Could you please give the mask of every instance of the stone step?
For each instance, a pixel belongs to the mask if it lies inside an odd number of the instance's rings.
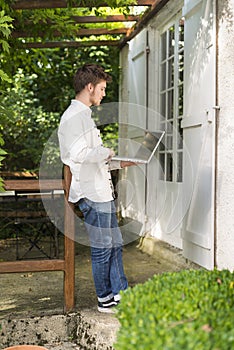
[[[117,332],[119,328],[119,323],[114,315],[105,314],[101,314],[93,310],[85,310],[78,313],[72,313],[65,315],[59,315],[32,317],[13,319],[9,318],[0,321],[1,326],[0,331],[1,335],[0,340],[0,348],[16,345],[26,344],[46,346],[48,349],[65,350],[74,350],[78,349],[97,350],[112,350],[116,337]]]

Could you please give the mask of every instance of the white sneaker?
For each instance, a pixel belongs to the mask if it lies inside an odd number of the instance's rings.
[[[115,307],[118,303],[118,302],[114,300],[114,298],[111,299],[107,301],[103,302],[100,302],[99,300],[98,305],[98,311],[104,313],[112,313],[112,314],[116,312]]]
[[[115,295],[114,296],[114,301],[118,303],[119,303],[121,299],[121,295],[119,294]]]

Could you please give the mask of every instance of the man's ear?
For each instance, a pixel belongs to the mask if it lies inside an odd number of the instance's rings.
[[[88,83],[87,86],[87,88],[89,92],[93,92],[94,88],[94,85],[92,83]]]

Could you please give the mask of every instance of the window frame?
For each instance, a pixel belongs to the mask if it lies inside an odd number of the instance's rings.
[[[179,29],[184,27],[184,20],[180,12],[170,20],[167,24],[163,26],[159,32],[159,88],[159,108],[160,114],[164,111],[164,116],[161,118],[160,125],[162,129],[166,131],[165,135],[164,144],[160,145],[159,153],[161,169],[159,179],[165,181],[179,183],[183,182],[183,130],[181,127],[181,123],[183,118],[184,104],[184,32]],[[171,35],[170,29],[174,27],[174,35]],[[169,105],[169,97],[171,95],[171,102]],[[163,105],[162,100],[164,100],[165,105]],[[163,38],[166,42],[162,42]],[[164,65],[164,70],[161,69]],[[169,73],[171,77],[169,80]]]

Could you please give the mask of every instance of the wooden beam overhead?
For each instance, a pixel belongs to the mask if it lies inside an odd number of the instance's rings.
[[[81,37],[95,35],[115,35],[126,34],[129,30],[129,28],[118,28],[114,29],[100,28],[93,28],[91,29],[80,29],[74,34],[78,37]],[[18,38],[35,37],[35,36],[39,37],[43,37],[45,36],[45,32],[39,32],[35,34],[36,33],[31,33],[28,31],[13,31],[12,33],[12,37],[14,38]],[[61,37],[62,35],[63,34],[58,31],[54,31],[53,34],[54,37]]]
[[[111,45],[118,45],[120,49],[130,40],[140,32],[147,24],[152,17],[161,10],[161,8],[165,6],[169,0],[137,0],[137,4],[133,4],[133,6],[148,6],[148,8],[142,16],[136,16],[130,15],[126,17],[123,15],[111,15],[104,17],[100,16],[71,16],[71,19],[76,23],[84,24],[91,23],[123,22],[132,21],[136,24],[130,28],[124,28],[112,29],[102,28],[78,29],[76,33],[71,35],[76,35],[78,38],[93,35],[97,37],[96,41],[87,41],[83,42],[77,41],[66,41],[65,35],[56,30],[53,34],[54,37],[61,37],[64,41],[41,42],[21,43],[21,47],[34,48],[72,47]],[[67,8],[68,0],[16,0],[12,7],[14,10],[53,8]],[[45,37],[45,30],[43,33],[43,26],[41,29],[41,33],[30,33],[26,26],[24,31],[17,30],[17,23],[15,23],[15,29],[12,33],[13,38],[35,37],[36,36],[40,38]],[[122,35],[120,34],[126,35],[120,40],[107,40],[103,41],[97,40],[99,35]],[[88,0],[79,4],[74,3],[71,7],[95,7],[95,0]],[[108,4],[104,2],[97,2],[96,7],[108,7]],[[30,28],[34,26],[29,21],[24,23]],[[52,24],[48,18],[47,25]]]
[[[77,23],[83,23],[81,24],[90,23],[98,23],[117,22],[122,22],[135,21],[139,21],[140,17],[139,16],[131,15],[126,16],[122,15],[112,15],[104,17],[98,16],[71,16],[71,19],[75,21]]]
[[[42,48],[40,49],[49,48],[77,48],[81,47],[100,46],[118,46],[120,42],[119,40],[106,40],[102,41],[97,40],[93,41],[71,41],[43,42],[39,42],[23,43],[18,47],[27,49],[34,48]]]
[[[50,32],[47,36],[47,40],[49,35],[55,38],[60,36],[60,41],[41,42],[25,43],[19,43],[19,46],[39,48],[67,47],[77,47],[94,45],[95,41],[88,41],[82,42],[73,41],[72,36],[79,38],[83,37],[96,36],[97,41],[96,46],[105,45],[119,45],[120,41],[115,39],[102,41],[98,40],[98,36],[103,35],[109,35],[113,36],[118,35],[129,35],[132,29],[124,27],[124,28],[109,29],[107,28],[82,28],[68,35],[57,30]],[[71,8],[72,7],[86,8],[95,7],[108,7],[108,4],[104,0],[102,1],[89,0],[81,2],[75,0],[71,1],[65,0],[16,0],[11,6],[13,10],[28,10],[43,9],[68,8],[68,1]],[[141,20],[141,16],[137,15],[130,15],[126,16],[121,14],[122,15],[95,16],[91,15],[81,16],[73,16],[69,17],[77,24],[99,23],[130,22],[139,23]],[[49,18],[46,23],[42,23],[40,33],[33,29],[33,24],[28,20],[25,21],[23,30],[17,29],[19,27],[19,23],[15,22],[14,25],[15,28],[11,34],[12,38],[46,38],[46,34],[49,31],[42,28],[47,25],[49,26],[53,24]],[[154,4],[155,0],[138,0],[131,6],[146,6],[150,7]]]
[[[112,15],[104,17],[98,16],[72,16],[69,18],[75,22],[75,23],[80,24],[102,23],[127,22],[137,22],[140,20],[140,16],[131,15],[127,16],[121,15]],[[47,25],[51,25],[53,22],[49,19],[45,22],[41,22],[41,26]],[[33,25],[32,21],[28,20],[27,19],[24,23],[25,26],[29,26],[32,27]],[[17,32],[17,28],[19,25],[19,23],[16,19],[14,22],[14,27]]]
[[[11,5],[12,9],[16,10],[33,9],[37,9],[56,8],[65,8],[69,7],[66,0],[16,0],[14,4]],[[95,1],[90,0],[86,1],[85,6],[83,4],[79,5],[74,3],[71,7],[108,7],[108,4],[103,1],[103,3],[98,2],[96,6],[94,5]],[[132,6],[149,6],[153,5],[154,1],[155,0],[138,0],[136,4],[133,3]]]

